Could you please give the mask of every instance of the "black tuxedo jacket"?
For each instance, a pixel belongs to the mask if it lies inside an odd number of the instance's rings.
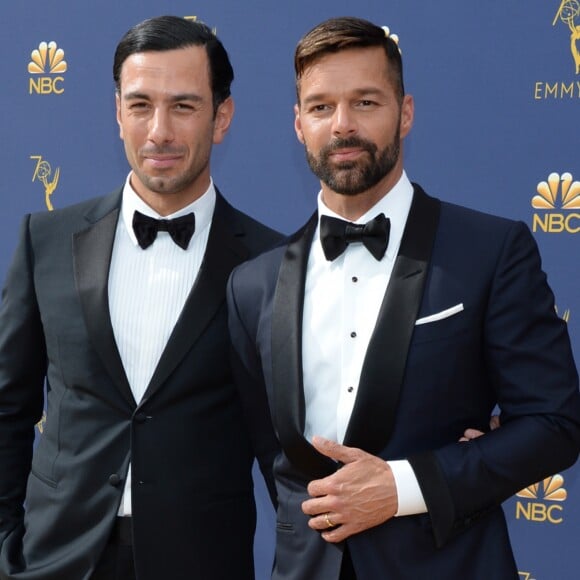
[[[558,318],[534,240],[525,225],[433,200],[417,186],[401,246],[364,362],[357,397],[344,443],[387,459],[407,458],[412,464],[428,508],[428,514],[397,518],[347,539],[358,580],[434,578],[482,580],[518,578],[500,502],[526,486],[573,464],[580,450],[580,400],[577,374],[564,321]],[[228,305],[237,379],[255,435],[271,455],[279,447],[275,465],[278,505],[275,580],[337,580],[344,546],[329,544],[309,528],[301,507],[308,482],[334,472],[337,464],[320,455],[304,438],[304,398],[301,360],[304,288],[308,255],[317,220],[316,216],[283,247],[277,248],[233,270],[228,287]],[[496,403],[500,405],[502,427],[469,443],[457,442],[467,427],[486,429]]]
[[[254,455],[242,417],[241,407],[231,376],[225,302],[226,279],[234,266],[273,245],[281,236],[231,207],[218,193],[207,248],[199,274],[141,403],[136,406],[115,342],[109,314],[107,290],[109,267],[121,199],[121,191],[59,211],[28,216],[23,223],[20,242],[6,281],[0,315],[0,579],[77,580],[88,579],[105,546],[119,506],[129,461],[132,465],[132,492],[136,569],[139,580],[254,578],[252,552],[255,515],[251,467]],[[46,419],[44,431],[33,453],[34,425],[42,416],[46,378]]]

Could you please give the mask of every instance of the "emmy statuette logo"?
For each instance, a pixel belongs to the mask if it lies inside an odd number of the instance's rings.
[[[556,80],[535,81],[533,88],[533,97],[535,101],[580,99],[580,53],[580,0],[559,0],[559,6],[552,21],[552,27],[559,32],[561,38],[566,38],[560,33],[569,31],[569,47],[572,59],[569,78]],[[545,42],[551,42],[554,35],[546,36]]]
[[[30,157],[31,159],[36,160],[36,164],[32,179],[32,182],[39,181],[44,186],[45,202],[47,208],[50,212],[54,209],[50,198],[57,187],[60,175],[60,169],[58,166],[54,173],[52,171],[51,165],[39,155],[35,155]]]
[[[54,41],[46,42],[42,41],[37,48],[31,52],[31,59],[28,65],[28,71],[31,76],[29,80],[29,94],[61,94],[65,91],[63,86],[64,80],[62,74],[66,72],[68,67],[67,63],[64,59],[64,52]]]
[[[580,52],[579,48],[580,40],[580,25],[576,24],[576,20],[580,15],[580,2],[577,0],[562,0],[559,8],[554,18],[552,25],[554,26],[560,22],[567,25],[570,31],[570,49],[575,67],[575,73],[580,75]]]

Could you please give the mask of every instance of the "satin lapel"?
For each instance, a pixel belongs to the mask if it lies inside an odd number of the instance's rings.
[[[141,404],[160,388],[210,323],[218,310],[224,303],[227,280],[233,268],[248,258],[248,250],[242,241],[244,232],[234,230],[235,216],[234,211],[218,194],[206,250],[198,275],[143,398]]]
[[[280,267],[274,299],[272,319],[272,367],[274,423],[284,452],[295,468],[310,478],[324,477],[336,470],[336,464],[316,451],[303,436],[305,416],[302,363],[302,323],[306,270],[311,243],[317,224],[317,214],[314,214],[305,226],[293,236],[287,248]]]
[[[393,429],[399,394],[403,381],[408,351],[422,297],[432,249],[439,218],[440,202],[426,195],[421,188],[415,185],[415,193],[400,248],[364,361],[357,398],[344,441],[345,445],[361,448],[375,455],[384,448]]]
[[[113,381],[117,384],[123,395],[131,405],[136,406],[115,341],[110,316],[108,297],[108,283],[109,269],[119,212],[120,194],[106,198],[103,204],[96,207],[85,216],[93,225],[73,235],[73,256],[76,285],[88,333],[94,347]]]

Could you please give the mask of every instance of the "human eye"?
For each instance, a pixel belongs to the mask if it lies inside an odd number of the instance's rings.
[[[312,103],[308,108],[308,112],[310,113],[317,114],[321,114],[326,112],[330,110],[330,106],[328,104],[322,103]]]
[[[149,109],[149,104],[147,101],[141,100],[133,100],[135,101],[130,101],[128,104],[128,109],[132,112],[138,113],[146,111]]]
[[[186,102],[178,102],[174,104],[174,109],[179,112],[192,112],[196,110],[196,108],[192,103]]]

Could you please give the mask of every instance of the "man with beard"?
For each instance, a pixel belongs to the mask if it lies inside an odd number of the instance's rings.
[[[520,489],[575,463],[580,447],[580,400],[577,375],[565,323],[557,317],[535,243],[526,225],[440,202],[409,181],[403,168],[402,143],[413,123],[413,98],[404,93],[401,58],[396,44],[381,28],[358,18],[337,18],[318,25],[299,42],[295,56],[298,103],[295,108],[295,133],[305,146],[308,163],[321,182],[317,213],[287,243],[235,269],[227,288],[236,375],[255,439],[263,442],[265,452],[280,445],[274,468],[279,502],[274,580],[407,580],[425,577],[478,580],[518,578],[501,503]],[[485,431],[494,406],[501,408],[501,427],[472,440],[469,426]]]
[[[117,47],[113,66],[118,124],[131,170],[123,187],[110,194],[57,211],[25,217],[21,239],[5,285],[0,316],[0,578],[30,580],[119,580],[254,579],[253,542],[256,518],[251,471],[254,454],[230,368],[225,295],[227,277],[235,265],[273,245],[281,236],[231,207],[215,187],[210,172],[211,147],[224,139],[235,111],[230,89],[234,73],[223,45],[205,24],[169,16],[146,20],[128,31]],[[46,379],[46,423],[33,453],[34,426],[43,412]]]

